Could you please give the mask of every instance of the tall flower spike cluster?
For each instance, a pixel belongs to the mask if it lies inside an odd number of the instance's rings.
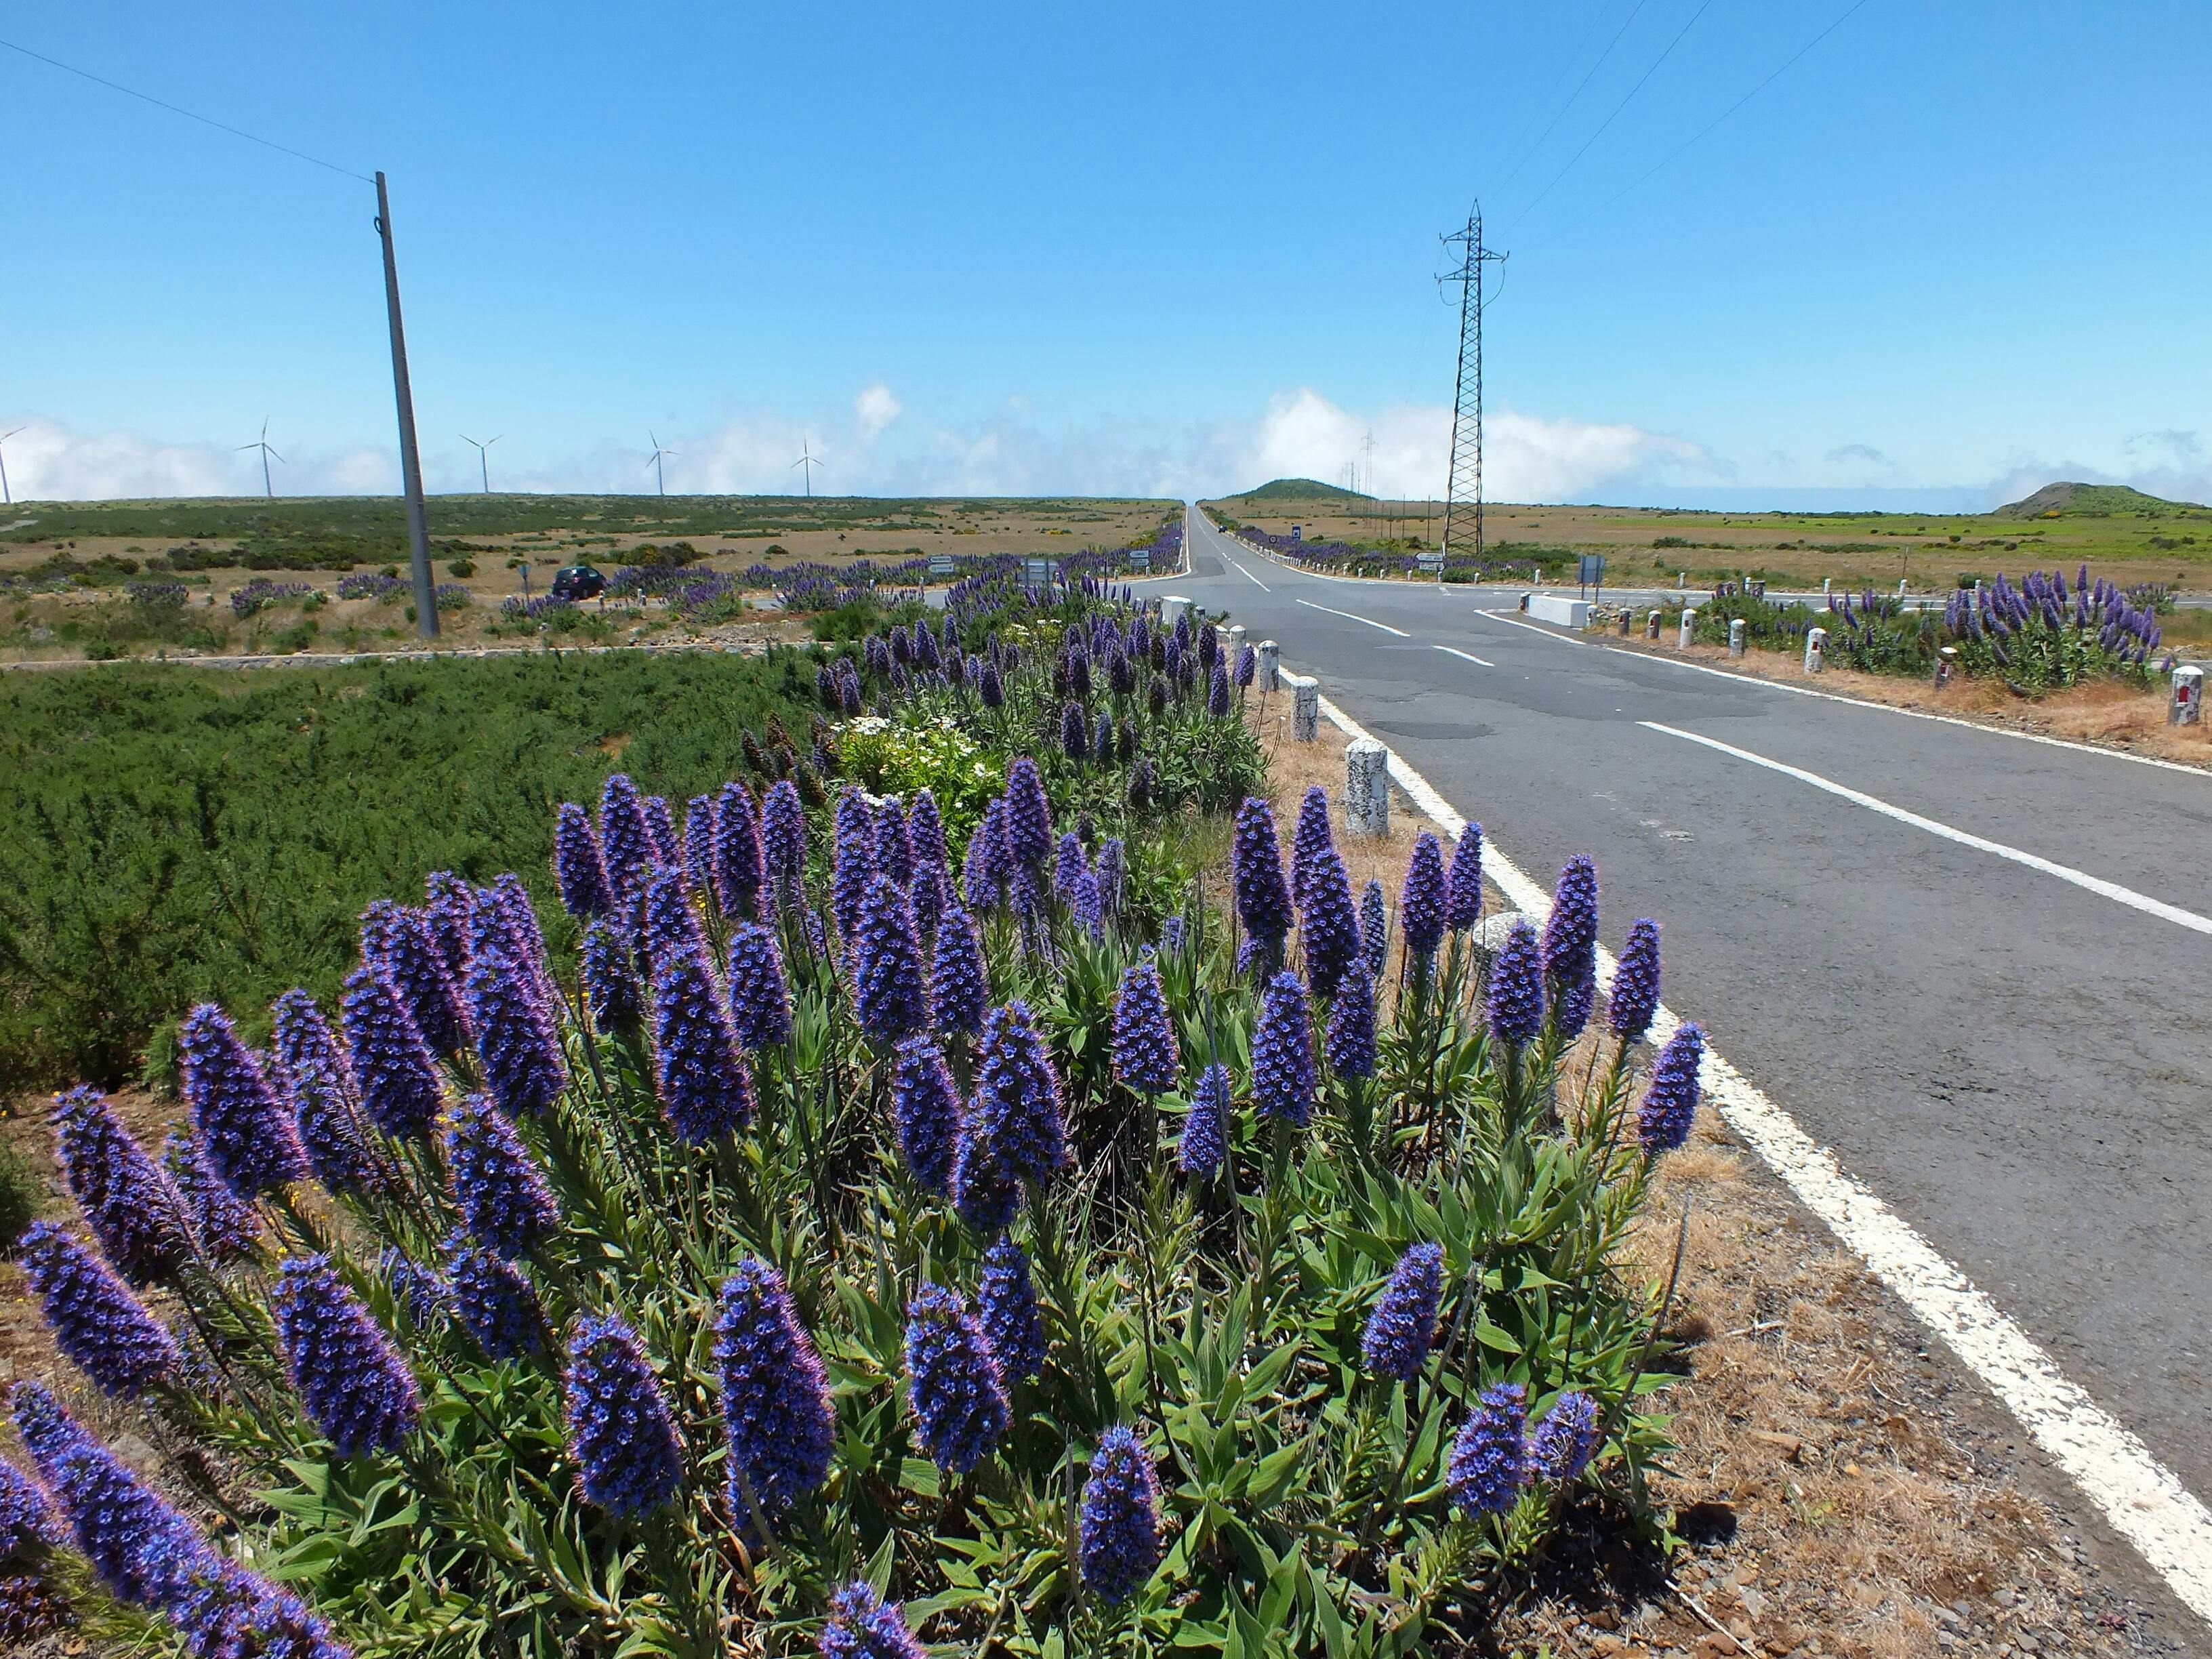
[[[342,1281],[326,1256],[290,1258],[283,1264],[272,1300],[280,1344],[288,1372],[309,1418],[331,1441],[337,1455],[349,1457],[394,1450],[413,1429],[420,1416],[421,1399],[412,1371],[360,1300]]]
[[[351,1068],[313,997],[302,988],[283,993],[273,1006],[272,1046],[277,1078],[290,1102],[301,1141],[316,1179],[333,1193],[376,1193],[387,1186],[384,1165],[365,1134]]]
[[[1327,791],[1320,785],[1311,785],[1304,791],[1292,836],[1289,880],[1292,899],[1300,905],[1305,902],[1307,874],[1316,855],[1334,847]]]
[[[956,1291],[925,1281],[909,1304],[905,1349],[910,1403],[916,1416],[922,1448],[945,1474],[963,1475],[993,1451],[1010,1425],[1011,1413],[1001,1369],[981,1327]]]
[[[1271,961],[1279,959],[1283,941],[1288,933],[1291,916],[1291,897],[1283,872],[1274,818],[1267,802],[1258,797],[1247,797],[1237,812],[1231,842],[1232,883],[1237,914],[1249,937],[1264,942]]]
[[[56,1097],[56,1152],[68,1188],[110,1264],[129,1281],[141,1286],[168,1279],[188,1260],[191,1251],[181,1197],[166,1176],[129,1134],[99,1090],[82,1085]]]
[[[1179,1142],[1178,1160],[1182,1170],[1204,1180],[1218,1173],[1226,1159],[1229,1110],[1232,1090],[1228,1068],[1215,1062],[1204,1069],[1193,1092],[1190,1105]]]
[[[1311,854],[1307,868],[1301,931],[1307,973],[1316,995],[1334,997],[1346,974],[1361,956],[1362,943],[1344,860],[1333,846],[1322,846]]]
[[[1650,1157],[1679,1149],[1688,1141],[1699,1098],[1699,1073],[1704,1050],[1703,1032],[1695,1023],[1684,1023],[1663,1047],[1655,1062],[1647,1091],[1638,1110],[1638,1132],[1641,1146]]]
[[[1340,1078],[1364,1079],[1374,1075],[1378,1056],[1375,989],[1364,957],[1356,957],[1338,981],[1323,1042],[1325,1056],[1333,1073]]]
[[[665,1394],[634,1332],[620,1317],[610,1315],[579,1320],[570,1342],[565,1392],[570,1449],[579,1468],[579,1486],[586,1500],[618,1517],[641,1515],[659,1508],[672,1498],[683,1481],[683,1457]]]
[[[738,1042],[748,1053],[780,1046],[790,1039],[793,1027],[790,1000],[780,946],[774,929],[762,924],[741,921],[732,924],[726,984]]]
[[[739,1050],[736,1030],[700,951],[677,951],[655,974],[652,993],[657,1091],[667,1119],[684,1139],[693,1146],[704,1146],[751,1122],[756,1107],[752,1082]]]
[[[562,803],[557,810],[555,827],[553,860],[556,887],[564,908],[581,922],[606,916],[614,906],[599,836],[583,807],[573,803]]]
[[[981,945],[975,923],[966,910],[954,905],[941,915],[935,937],[930,990],[938,1030],[945,1033],[973,1035],[981,1029],[988,1001],[988,986]]]
[[[805,830],[803,806],[794,784],[788,779],[781,779],[769,787],[763,801],[762,833],[764,867],[780,908],[795,906],[805,875]]]
[[[627,937],[605,922],[594,922],[586,930],[579,952],[579,971],[585,1000],[594,1029],[602,1033],[627,1033],[638,1028],[643,1020],[643,998],[634,957]]]
[[[1529,1439],[1527,1461],[1531,1477],[1564,1486],[1576,1480],[1588,1466],[1597,1449],[1600,1423],[1597,1407],[1590,1396],[1576,1389],[1562,1392]]]
[[[262,1235],[262,1225],[254,1206],[237,1197],[213,1170],[198,1137],[187,1124],[173,1127],[163,1146],[163,1167],[181,1197],[200,1250],[214,1262],[226,1264],[245,1261],[255,1253]]]
[[[1050,806],[1036,762],[1025,757],[1014,760],[1009,769],[1006,792],[1006,827],[1010,851],[1018,863],[1035,867],[1042,864],[1053,848]]]
[[[927,1028],[930,1023],[927,989],[911,910],[903,890],[886,874],[878,874],[868,887],[859,924],[855,989],[856,1010],[862,1030],[878,1043],[890,1044]]]
[[[731,1450],[730,1504],[732,1515],[744,1518],[750,1510],[746,1494],[772,1514],[820,1487],[828,1477],[835,1442],[835,1420],[826,1373],[813,1343],[800,1323],[787,1285],[775,1267],[755,1256],[742,1261],[720,1288],[714,1346]]]
[[[1633,921],[1618,962],[1608,1001],[1608,1023],[1614,1036],[1624,1042],[1639,1042],[1647,1035],[1661,1000],[1661,963],[1660,933],[1657,923],[1647,918]]]
[[[1252,1040],[1253,1102],[1261,1113],[1282,1118],[1302,1128],[1309,1122],[1315,1098],[1316,1079],[1311,1027],[1304,988],[1292,974],[1279,971],[1267,983]]]
[[[713,799],[703,794],[692,798],[687,802],[683,832],[684,868],[695,890],[720,902],[719,887],[715,878],[714,852],[715,812]]]
[[[341,1020],[364,1109],[376,1127],[393,1139],[413,1141],[428,1134],[443,1107],[442,1088],[434,1059],[389,981],[374,968],[363,964],[347,976],[341,1001]]]
[[[1542,959],[1546,976],[1555,988],[1562,988],[1594,972],[1598,930],[1598,876],[1594,862],[1585,855],[1576,855],[1562,868],[1542,935]]]
[[[1449,871],[1446,905],[1446,923],[1452,930],[1465,931],[1474,927],[1480,917],[1482,902],[1482,830],[1480,823],[1470,821],[1463,826],[1454,851]]]
[[[949,1194],[961,1113],[957,1090],[938,1045],[928,1036],[916,1036],[898,1044],[892,1087],[892,1105],[902,1159],[916,1181],[926,1189]]]
[[[1449,893],[1440,843],[1433,834],[1425,830],[1417,836],[1401,890],[1399,908],[1400,927],[1409,956],[1417,964],[1432,961],[1446,930]]]
[[[927,1659],[927,1651],[909,1630],[898,1603],[884,1603],[871,1584],[857,1581],[837,1591],[832,1598],[830,1617],[819,1638],[818,1650],[823,1659]]]
[[[509,1259],[519,1258],[559,1231],[560,1212],[553,1194],[532,1155],[506,1119],[482,1096],[471,1096],[454,1109],[447,1137],[448,1173],[454,1202],[471,1237]]]
[[[1156,963],[1148,956],[1124,969],[1115,1008],[1111,1053],[1115,1075],[1124,1085],[1142,1095],[1158,1095],[1173,1089],[1179,1075],[1180,1060],[1174,1024]]]
[[[1044,1040],[1036,1029],[1027,1005],[1018,1000],[988,1013],[980,1043],[974,1093],[963,1125],[954,1170],[954,1192],[962,1217],[981,1231],[1002,1230],[1018,1199],[1021,1180],[1042,1182],[1069,1164],[1059,1080]]]
[[[1516,919],[1492,962],[1486,1007],[1486,1022],[1495,1040],[1516,1048],[1533,1042],[1541,1030],[1544,1013],[1544,978],[1537,935],[1524,920]]]
[[[1528,1459],[1525,1440],[1526,1390],[1520,1383],[1502,1383],[1481,1389],[1476,1406],[1456,1436],[1448,1460],[1446,1485],[1455,1505],[1471,1517],[1504,1514],[1512,1509],[1527,1479]]]
[[[979,1276],[977,1299],[978,1321],[1001,1368],[1002,1379],[1009,1383],[1041,1376],[1046,1354],[1045,1341],[1028,1256],[1009,1237],[1002,1235],[985,1254]]]
[[[489,1358],[497,1361],[537,1353],[544,1350],[544,1316],[533,1287],[520,1271],[495,1253],[471,1243],[458,1232],[448,1238],[441,1248],[441,1264],[453,1311]]]
[[[384,974],[401,996],[417,1030],[432,1050],[453,1054],[466,1046],[469,1035],[467,1017],[443,954],[420,914],[381,899],[370,904],[361,916],[361,958]]]
[[[863,908],[875,873],[874,819],[859,788],[848,787],[838,801],[834,819],[832,873],[832,908],[841,940],[849,951],[860,933]]]
[[[768,881],[761,832],[750,793],[741,783],[726,782],[715,798],[712,867],[719,902],[726,915],[758,919],[763,910],[760,898]]]
[[[1160,1492],[1153,1458],[1130,1429],[1118,1425],[1103,1433],[1083,1490],[1079,1523],[1079,1563],[1084,1583],[1110,1605],[1126,1601],[1149,1580],[1163,1556],[1159,1514]]]
[[[551,1012],[539,1000],[524,967],[506,950],[488,943],[473,951],[465,978],[470,1016],[487,1086],[503,1110],[518,1116],[541,1110],[553,1103],[568,1085],[568,1072]]]
[[[1362,1342],[1363,1364],[1371,1375],[1403,1382],[1413,1382],[1427,1361],[1434,1337],[1443,1287],[1443,1250],[1435,1243],[1413,1245],[1401,1256],[1364,1327]]]
[[[636,882],[641,872],[650,870],[659,862],[647,830],[643,801],[629,776],[617,773],[610,775],[603,785],[599,816],[599,835],[605,872],[617,896],[627,896]]]
[[[101,1391],[118,1399],[137,1399],[150,1388],[175,1376],[183,1358],[167,1330],[158,1324],[112,1269],[58,1224],[37,1221],[23,1232],[17,1244],[18,1261],[60,1349]]]
[[[1380,981],[1387,967],[1388,925],[1384,891],[1379,878],[1370,878],[1363,890],[1360,902],[1359,921],[1362,948],[1371,979]]]
[[[184,1093],[212,1167],[234,1193],[250,1200],[307,1177],[309,1167],[294,1121],[277,1099],[259,1066],[238,1038],[227,1015],[212,1003],[199,1005],[188,1014],[179,1031]]]

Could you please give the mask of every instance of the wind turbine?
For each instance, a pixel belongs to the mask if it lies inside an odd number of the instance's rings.
[[[459,434],[467,442],[478,448],[480,454],[480,471],[483,480],[483,493],[489,494],[488,467],[487,452],[489,446],[497,442],[503,434],[495,435],[492,440],[479,441],[463,434]]]
[[[269,463],[271,457],[281,463],[285,459],[265,442],[268,421],[265,416],[260,439],[255,442],[238,447],[238,451],[259,450],[263,462],[264,476],[264,492],[268,497],[273,499],[273,483],[270,477]]]
[[[0,452],[0,503],[12,504],[12,495],[9,486],[4,466],[4,453]],[[0,435],[0,445],[3,445],[6,440],[18,434],[27,428],[19,427]]]
[[[792,464],[793,468],[803,468],[806,497],[811,498],[811,470],[812,465],[822,464],[820,459],[811,455],[811,440],[802,441],[802,458]]]
[[[648,465],[655,471],[659,493],[665,497],[665,493],[664,471],[662,464],[665,458],[674,458],[678,452],[665,449],[649,431],[653,447]]]

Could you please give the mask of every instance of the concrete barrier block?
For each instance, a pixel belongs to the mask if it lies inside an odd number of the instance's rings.
[[[1554,624],[1579,629],[1586,625],[1590,608],[1588,601],[1551,594],[1534,593],[1527,597],[1523,608],[1533,618]]]
[[[1280,688],[1279,646],[1273,640],[1264,640],[1258,646],[1255,674],[1256,689],[1262,694],[1272,693]]]
[[[1693,641],[1695,622],[1698,613],[1698,607],[1689,606],[1684,608],[1680,616],[1679,625],[1678,648],[1688,649]]]
[[[1171,629],[1190,610],[1192,602],[1186,597],[1169,595],[1162,599],[1161,619],[1164,626]]]
[[[1814,627],[1808,630],[1806,638],[1803,664],[1805,672],[1808,673],[1819,673],[1825,670],[1825,651],[1829,632],[1825,628]]]
[[[1731,619],[1729,634],[1729,652],[1731,658],[1742,658],[1746,653],[1747,635],[1747,624],[1743,618]]]
[[[2198,725],[2202,720],[2203,687],[2203,670],[2195,665],[2183,665],[2173,669],[2168,723],[2175,725]]]
[[[1346,803],[1348,832],[1354,836],[1386,837],[1389,832],[1389,810],[1387,747],[1371,738],[1352,738],[1346,751]]]
[[[1292,693],[1291,736],[1295,741],[1313,742],[1318,738],[1318,682],[1315,678],[1279,671],[1280,684]]]

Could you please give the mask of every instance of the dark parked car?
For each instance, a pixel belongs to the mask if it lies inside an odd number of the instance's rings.
[[[602,596],[606,587],[605,577],[598,570],[590,565],[580,564],[561,568],[556,574],[550,591],[555,599],[574,601],[586,600]]]

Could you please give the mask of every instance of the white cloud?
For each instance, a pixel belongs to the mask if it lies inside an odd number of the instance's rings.
[[[897,418],[902,411],[902,404],[885,384],[876,383],[864,389],[854,399],[855,416],[865,441],[872,441]]]
[[[10,491],[15,501],[106,499],[259,494],[264,485],[259,455],[211,445],[166,442],[131,432],[80,433],[48,418],[18,418],[0,422],[0,430],[23,428],[5,441],[4,454]],[[397,459],[392,453],[366,447],[330,454],[313,454],[277,445],[288,461],[271,461],[270,471],[280,492],[296,495],[391,492],[397,488]]]

